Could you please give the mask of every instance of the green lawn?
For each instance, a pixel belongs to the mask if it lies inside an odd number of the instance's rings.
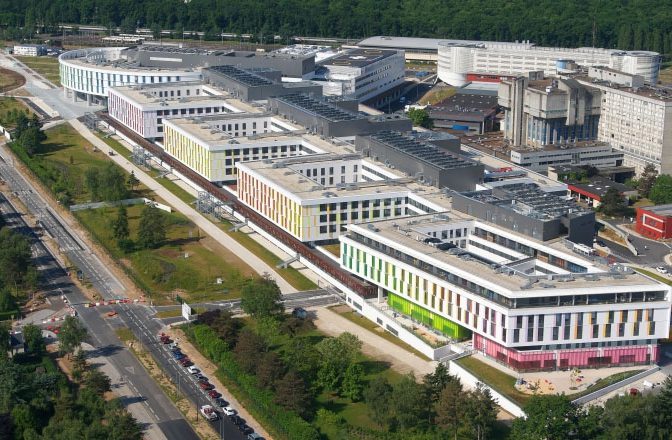
[[[327,251],[333,255],[338,258],[340,258],[340,243],[333,243],[335,244],[322,245],[322,249],[323,248]]]
[[[468,356],[457,360],[455,362],[473,374],[481,381],[522,407],[527,403],[531,396],[515,389],[516,378],[479,360],[473,356]]]
[[[604,378],[599,379],[594,383],[590,385],[585,389],[579,392],[567,395],[572,399],[577,399],[606,387],[613,384],[626,379],[639,373],[645,371],[644,369],[639,369],[637,370],[631,370],[613,374]]]
[[[341,316],[392,343],[427,361],[432,361],[428,357],[404,342],[397,337],[385,330],[380,326],[355,311],[339,312],[332,310]],[[342,306],[335,306],[338,307]]]
[[[151,292],[155,302],[166,302],[173,293],[178,293],[190,301],[195,302],[237,298],[242,284],[246,278],[253,275],[253,270],[233,254],[220,255],[204,245],[205,240],[212,246],[217,245],[210,238],[200,237],[198,228],[179,213],[164,214],[168,222],[167,240],[160,248],[147,250],[136,250],[127,255],[119,250],[111,233],[110,222],[116,216],[117,208],[102,208],[102,209],[78,211],[75,214],[80,221],[105,248],[124,265],[131,269],[136,279],[145,290]],[[131,238],[135,238],[138,230],[140,214],[144,206],[136,205],[128,208],[129,226]],[[216,283],[217,278],[223,279],[221,284]]]
[[[283,261],[280,258],[261,244],[245,233],[240,231],[230,232],[232,225],[230,222],[223,220],[220,227],[229,235],[271,267],[275,267]],[[316,289],[317,285],[298,271],[297,269],[290,267],[277,269],[276,272],[284,279],[295,288],[300,291]]]
[[[128,149],[123,146],[120,142],[113,138],[109,137],[105,134],[101,132],[97,131],[95,133],[98,137],[115,151],[115,152],[128,160],[131,160],[132,152]]]
[[[54,84],[59,87],[61,86],[60,79],[58,57],[46,56],[35,57],[27,56],[16,56],[17,59],[27,66],[43,76]]]
[[[658,274],[654,272],[639,268],[635,267],[633,267],[634,270],[638,272],[648,276],[661,282],[670,285],[672,285],[672,281],[671,281],[665,277]]]
[[[25,113],[29,116],[31,113],[29,109],[20,101],[14,98],[8,97],[0,97],[0,125],[6,128],[13,128],[15,124],[12,117],[11,118],[10,113],[20,111]]]

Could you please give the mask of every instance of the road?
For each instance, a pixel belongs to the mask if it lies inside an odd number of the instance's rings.
[[[81,304],[89,301],[80,289],[72,283],[71,279],[61,267],[37,234],[27,225],[21,216],[4,196],[0,194],[0,209],[11,225],[29,238],[37,266],[41,267],[40,276],[48,296],[52,300],[58,300],[63,294],[77,312],[80,318],[87,328],[96,355],[104,355],[123,378],[123,380],[135,394],[132,399],[125,399],[132,414],[140,421],[150,425],[149,430],[158,428],[162,434],[158,438],[195,440],[199,438],[181,414],[149,375],[133,354],[126,349],[102,314],[100,310],[95,308],[85,308]],[[133,407],[132,402],[142,402],[141,408]],[[118,383],[120,378],[111,378],[114,383]],[[157,438],[156,434],[148,437]]]
[[[90,249],[67,229],[65,221],[53,210],[49,206],[29,181],[23,178],[13,165],[13,161],[4,143],[0,143],[0,177],[6,181],[11,190],[21,201],[32,215],[39,220],[40,224],[47,234],[54,238],[58,244],[59,248],[76,267],[81,270],[84,277],[105,299],[124,298],[126,289],[107,269]]]

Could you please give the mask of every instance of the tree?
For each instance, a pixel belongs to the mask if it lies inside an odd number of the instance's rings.
[[[16,288],[23,287],[26,280],[26,276],[29,270],[33,265],[30,244],[26,237],[8,228],[4,228],[0,230],[0,287],[3,286]]]
[[[76,350],[72,359],[72,375],[76,381],[80,381],[88,367],[88,364],[86,360],[86,354],[81,347]]]
[[[80,345],[85,339],[87,335],[87,330],[79,320],[71,316],[67,316],[65,319],[58,335],[59,343],[59,350],[63,353],[72,354]]]
[[[265,388],[272,388],[278,379],[279,380],[285,373],[286,368],[279,355],[274,352],[267,352],[269,353],[264,353],[256,368],[256,375],[258,384]]]
[[[454,439],[457,440],[457,436],[459,428],[464,422],[464,408],[462,402],[464,395],[462,386],[459,380],[447,383],[442,389],[434,405],[434,409],[436,413],[435,421],[439,428],[453,435]]]
[[[392,387],[386,378],[377,375],[364,390],[363,396],[369,410],[370,416],[372,420],[383,428],[387,427],[392,419],[391,410],[393,391]],[[395,396],[395,399],[399,397]]]
[[[0,312],[9,312],[16,311],[18,314],[18,310],[14,298],[10,293],[9,289],[5,288],[0,288]]]
[[[497,413],[497,406],[493,399],[489,389],[479,382],[475,390],[469,392],[464,402],[464,419],[468,428],[475,436],[476,440],[488,439],[493,426],[496,421]]]
[[[409,118],[414,126],[418,126],[426,128],[433,128],[433,122],[428,113],[425,109],[419,109],[411,108],[407,114]]]
[[[320,354],[315,348],[314,343],[309,337],[297,337],[292,339],[285,347],[284,354],[284,360],[288,367],[301,375],[307,383],[314,383],[320,363]]]
[[[128,186],[132,189],[130,190],[135,190],[135,188],[140,182],[135,175],[133,170],[131,173],[128,178],[127,181]]]
[[[93,391],[96,394],[102,396],[106,392],[111,391],[111,381],[109,377],[98,369],[93,369],[88,371],[84,378],[83,384],[89,389]]]
[[[341,395],[348,398],[353,402],[357,402],[362,399],[364,387],[364,371],[360,364],[353,363],[348,367],[344,374],[341,387]]]
[[[427,404],[425,391],[422,385],[418,384],[412,374],[407,374],[400,381],[393,386],[393,393],[392,412],[396,422],[402,430],[412,429],[425,424],[427,420],[427,412],[428,408]]]
[[[33,353],[34,355],[39,356],[43,353],[45,346],[42,335],[42,330],[34,324],[27,324],[23,329],[24,340],[27,346],[29,352]]]
[[[549,440],[566,440],[569,434],[577,431],[577,424],[580,414],[579,409],[564,395],[533,395],[524,408],[528,419],[519,418],[514,421],[510,438],[512,440],[544,439]]]
[[[142,440],[144,437],[144,432],[141,425],[122,407],[117,407],[107,413],[105,418],[110,421],[109,422],[110,431],[107,438],[110,440]]]
[[[317,375],[319,384],[327,390],[338,390],[343,376],[348,367],[351,365],[355,357],[361,348],[361,341],[355,336],[346,332],[335,338],[327,338],[320,341],[315,347],[321,356],[320,361],[320,367]]]
[[[128,215],[126,207],[123,204],[118,207],[117,215],[116,219],[112,222],[112,234],[115,239],[120,240],[128,239],[130,232],[129,228]]]
[[[645,167],[639,179],[637,188],[639,193],[642,197],[649,197],[649,194],[657,178],[658,172],[654,165],[649,163]]]
[[[245,371],[249,373],[254,373],[258,364],[261,355],[266,352],[268,348],[263,338],[247,328],[240,332],[234,351],[234,355],[239,366]]]
[[[449,374],[448,369],[443,363],[438,363],[433,373],[430,373],[424,376],[423,382],[428,396],[431,402],[437,402],[443,389],[449,384],[456,382],[460,384],[459,378]]]
[[[672,203],[672,176],[668,175],[661,175],[657,177],[649,193],[649,199],[657,205],[666,204]]]
[[[99,201],[101,198],[100,191],[101,187],[100,174],[99,168],[94,167],[88,168],[85,172],[85,185],[89,193],[90,193],[91,201]]]
[[[263,276],[264,277],[252,279],[245,283],[241,290],[241,307],[244,312],[252,316],[256,319],[275,316],[284,312],[284,307],[280,290],[275,281],[267,275]]]
[[[600,211],[609,216],[621,215],[627,208],[627,203],[620,192],[616,188],[610,187],[606,192],[601,198],[601,202],[599,208]]]
[[[165,219],[160,210],[152,205],[147,205],[142,212],[140,218],[137,241],[140,246],[145,249],[156,248],[165,240],[166,232],[166,224]]]
[[[108,163],[102,170],[99,177],[100,185],[100,193],[103,200],[108,201],[116,201],[128,198],[129,192],[124,173],[119,167],[112,163]]]
[[[302,417],[306,418],[310,415],[310,411],[312,407],[312,397],[307,388],[306,384],[301,376],[297,372],[290,370],[281,379],[276,382],[276,397],[275,401],[287,410],[294,411]]]

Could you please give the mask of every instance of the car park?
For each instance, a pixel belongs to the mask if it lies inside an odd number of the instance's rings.
[[[233,416],[237,414],[237,411],[231,407],[229,406],[222,408],[222,411],[225,415],[229,416]]]

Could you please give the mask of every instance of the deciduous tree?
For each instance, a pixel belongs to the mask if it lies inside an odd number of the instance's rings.
[[[59,350],[63,353],[71,354],[77,349],[87,336],[87,330],[77,318],[68,315],[65,319],[58,335],[59,343]]]
[[[256,318],[260,318],[278,315],[284,311],[284,306],[281,302],[282,298],[280,290],[274,280],[267,275],[262,277],[249,280],[241,289],[241,307],[244,312]]]
[[[294,371],[290,370],[285,376],[276,383],[276,402],[288,410],[294,411],[302,417],[307,418],[312,407],[312,398],[302,377]]]
[[[672,176],[664,174],[656,178],[655,182],[652,187],[649,193],[649,199],[657,205],[666,204],[672,203]]]
[[[443,387],[434,406],[434,410],[436,414],[435,420],[438,427],[450,434],[457,440],[458,431],[460,427],[464,422],[464,410],[463,401],[464,395],[461,383],[458,381],[451,381]]]
[[[340,393],[343,397],[347,397],[353,402],[361,401],[364,387],[364,371],[361,365],[353,362],[346,370],[344,374],[341,386]]]
[[[148,205],[143,210],[140,217],[137,242],[144,249],[156,248],[165,240],[166,234],[166,224],[164,216],[160,210],[152,205]]]
[[[43,353],[45,346],[44,341],[42,335],[42,330],[34,324],[28,324],[24,326],[22,331],[26,345],[27,345],[28,351],[37,356],[39,356]]]

